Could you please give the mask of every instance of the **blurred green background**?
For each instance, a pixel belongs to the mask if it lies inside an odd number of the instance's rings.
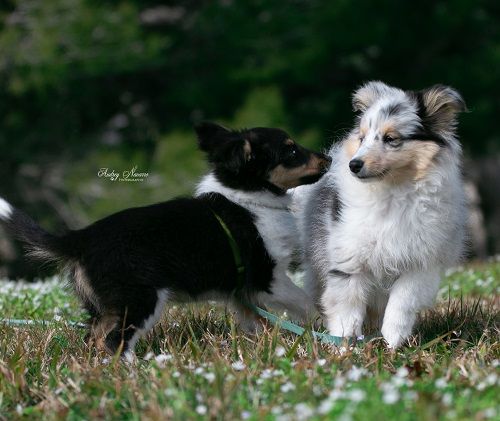
[[[197,152],[192,124],[207,118],[235,127],[276,126],[285,128],[295,139],[311,147],[324,148],[350,128],[354,119],[349,98],[354,88],[367,80],[378,79],[405,89],[420,89],[436,83],[451,84],[463,94],[471,112],[461,116],[459,129],[467,158],[464,172],[475,185],[487,234],[481,255],[499,252],[500,217],[498,213],[500,152],[500,4],[497,0],[483,1],[347,1],[292,0],[270,1],[175,1],[20,0],[0,2],[0,194],[30,214],[46,228],[55,229],[62,224],[74,229],[121,208],[165,200],[190,191],[206,168],[201,152]],[[32,276],[35,270],[17,257],[15,249],[1,233],[0,264],[10,276]],[[114,182],[97,176],[101,167],[119,172],[136,167],[150,176],[142,183]]]

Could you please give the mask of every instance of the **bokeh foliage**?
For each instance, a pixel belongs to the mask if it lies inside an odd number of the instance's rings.
[[[496,120],[500,109],[500,4],[493,0],[421,1],[417,3],[397,1],[239,0],[161,2],[132,0],[102,2],[94,0],[13,0],[0,3],[0,192],[50,227],[57,218],[74,227],[120,208],[189,193],[205,166],[195,144],[191,124],[206,118],[237,126],[272,125],[285,127],[296,139],[314,147],[324,147],[350,127],[353,117],[350,104],[351,90],[366,80],[379,79],[406,89],[418,89],[437,83],[451,84],[462,92],[472,112],[461,117],[460,133],[467,153],[472,156],[499,153],[500,134]],[[121,171],[136,166],[152,175],[140,186],[107,182],[97,177],[98,168],[107,167]]]

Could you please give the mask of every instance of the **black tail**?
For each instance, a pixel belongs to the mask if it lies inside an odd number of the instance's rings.
[[[13,207],[7,202],[0,197],[0,222],[12,236],[21,241],[25,247],[27,252],[30,257],[47,262],[59,262],[66,259],[62,238],[49,233],[42,228],[31,218],[23,212]]]

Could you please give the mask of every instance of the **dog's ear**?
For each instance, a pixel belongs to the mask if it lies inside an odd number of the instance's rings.
[[[421,104],[423,116],[422,117],[424,124],[430,128],[433,132],[443,135],[453,135],[457,124],[457,113],[467,111],[466,105],[461,95],[454,89],[450,87],[441,85],[435,85],[431,87],[423,90],[418,93]]]
[[[195,130],[197,134],[199,148],[203,151],[207,152],[211,152],[218,146],[225,142],[229,139],[232,132],[228,129],[222,126],[215,123],[209,122],[203,122],[195,125]]]
[[[353,93],[352,99],[353,111],[361,111],[363,112],[367,109],[379,98],[385,94],[387,94],[392,88],[382,82],[378,81],[372,81],[365,84],[359,88]]]
[[[210,159],[215,165],[223,167],[234,173],[238,173],[253,157],[251,143],[246,139],[241,137],[241,138],[230,140],[225,143],[219,148],[216,149]]]

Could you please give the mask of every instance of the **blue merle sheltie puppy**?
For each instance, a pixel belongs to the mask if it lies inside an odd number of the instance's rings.
[[[132,355],[136,341],[154,325],[160,317],[166,303],[219,298],[230,301],[240,324],[245,330],[255,330],[257,321],[241,303],[246,301],[288,311],[291,316],[303,320],[314,312],[314,305],[308,296],[288,278],[286,273],[294,252],[298,247],[294,222],[289,210],[290,200],[287,190],[303,184],[316,182],[328,168],[331,160],[327,156],[307,150],[296,143],[282,129],[258,128],[239,131],[232,131],[213,123],[203,123],[196,128],[200,149],[206,153],[213,170],[199,184],[195,198],[182,198],[149,206],[127,209],[100,220],[83,229],[70,231],[58,236],[48,233],[24,213],[0,198],[0,218],[5,228],[26,245],[32,257],[59,264],[69,272],[72,287],[92,317],[90,335],[111,354],[119,350]]]
[[[461,147],[456,135],[457,114],[466,107],[459,93],[450,87],[436,86],[420,91],[406,91],[378,82],[369,82],[353,94],[353,106],[359,115],[351,132],[339,143],[332,146],[330,153],[333,163],[327,174],[311,188],[305,187],[298,189],[310,190],[302,218],[307,259],[309,267],[306,285],[323,310],[329,332],[338,336],[361,336],[363,323],[379,328],[390,347],[398,347],[410,336],[418,312],[432,303],[437,293],[442,273],[448,267],[457,263],[463,251],[466,214],[461,172]]]

